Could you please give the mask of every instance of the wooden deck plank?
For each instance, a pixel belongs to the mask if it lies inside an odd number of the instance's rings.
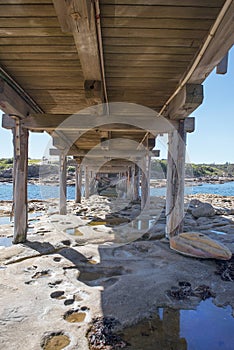
[[[4,65],[8,65],[6,66],[14,68],[22,69],[26,67],[29,69],[33,69],[37,70],[39,69],[38,65],[41,65],[42,69],[45,68],[52,69],[53,71],[53,68],[58,69],[63,68],[64,70],[64,67],[73,69],[81,67],[79,62],[77,59],[73,60],[66,60],[67,59],[61,60],[57,60],[57,59],[52,61],[50,60],[40,60],[40,57],[36,57],[38,58],[34,60],[27,60],[29,59],[21,60],[14,60],[9,59],[3,60],[0,62]],[[69,61],[69,65],[68,66],[68,61]]]
[[[105,45],[104,49],[104,53],[106,54],[110,53],[111,54],[115,53],[116,54],[132,54],[136,55],[141,54],[171,54],[169,55],[191,54],[191,55],[195,54],[198,48],[196,47],[178,47],[156,46],[121,46],[109,45]]]
[[[4,4],[0,1],[0,11],[1,17],[8,17],[6,18],[13,17],[54,17],[55,15],[55,11],[53,6],[52,3],[48,4],[43,4],[43,2],[40,4],[34,4],[11,4]]]
[[[41,79],[40,79],[33,77],[18,77],[17,82],[21,85],[26,89],[29,89],[37,87],[37,89],[44,89],[57,88],[62,89],[60,88],[66,89],[64,88],[71,89],[78,88],[82,89],[83,87],[83,80],[80,80],[75,77],[72,79],[63,79],[63,78],[62,74],[60,77],[53,77],[53,79],[52,79],[48,76],[46,76]]]
[[[14,27],[18,28],[37,27],[58,27],[60,28],[58,20],[56,16],[55,15],[50,17],[12,17],[9,21],[9,18],[3,17],[2,17],[0,12],[0,27],[3,28],[7,28],[12,27],[12,23],[14,23]]]
[[[120,67],[125,65],[127,61],[133,61],[137,62],[142,61],[140,62],[145,61],[145,65],[146,64],[150,61],[155,61],[155,64],[157,63],[156,61],[168,61],[172,62],[173,60],[181,62],[189,62],[193,59],[193,55],[186,54],[182,55],[159,54],[146,54],[142,53],[137,55],[132,54],[105,54],[105,60],[110,60],[108,59],[115,61],[116,63],[118,62]]]
[[[156,47],[158,46],[163,47],[181,47],[181,48],[185,47],[189,48],[198,47],[200,46],[200,40],[195,39],[177,38],[145,38],[141,37],[137,38],[118,37],[118,38],[109,37],[105,37],[104,39],[103,37],[103,43],[105,46],[109,45],[118,46],[116,47],[126,46],[130,46],[137,47],[135,46]]]
[[[71,34],[62,33],[60,28],[39,27],[37,28],[30,27],[22,28],[8,27],[10,28],[0,28],[0,37],[36,37],[55,37],[68,36]]]
[[[195,0],[197,1],[191,0],[175,0],[177,1],[171,0],[134,0],[134,5],[154,5],[173,6],[181,6],[185,7],[187,6],[191,6],[196,7],[194,6],[201,7],[219,7],[223,5],[225,1],[226,0],[211,0],[213,1],[207,0]],[[110,4],[115,5],[133,5],[133,3],[132,0],[101,0],[101,3],[104,5]]]
[[[132,28],[141,28],[164,29],[190,29],[192,25],[195,30],[208,30],[212,24],[214,20],[208,19],[203,20],[199,19],[191,19],[157,18],[158,19],[152,18],[144,18],[136,17],[138,18],[112,17],[102,17],[102,27],[105,28],[119,27]]]
[[[76,48],[73,46],[65,46],[39,45],[30,45],[26,46],[22,45],[14,45],[16,46],[8,45],[4,45],[3,49],[5,54],[6,53],[26,53],[24,52],[31,53],[59,53],[57,54],[64,53],[73,53],[77,54]]]
[[[19,37],[1,37],[0,40],[0,44],[1,46],[8,45],[18,46],[23,45],[51,45],[55,47],[58,45],[59,46],[63,45],[66,49],[66,47],[71,45],[72,46],[74,45],[74,41],[72,36],[71,36],[65,35],[67,36],[55,36],[57,37],[49,36],[41,36],[21,37],[19,42]]]
[[[137,60],[131,59],[129,56],[128,60],[124,59],[123,60],[121,65],[121,61],[114,58],[109,59],[105,59],[106,68],[107,67],[119,68],[121,69],[125,67],[126,61],[129,68],[143,67],[152,68],[156,66],[157,67],[179,67],[186,68],[188,65],[189,60],[186,60],[178,61],[178,59],[174,61],[173,58],[166,60],[160,60],[156,59],[151,61],[150,60],[144,61],[146,60]]]
[[[15,5],[19,4],[20,5],[30,4],[34,4],[38,5],[38,0],[1,0],[1,4],[4,5],[8,5],[10,4]],[[42,5],[47,4],[51,4],[51,0],[41,0],[40,3]]]
[[[28,60],[30,61],[35,59],[36,60],[40,59],[41,61],[46,60],[46,61],[51,60],[59,60],[63,61],[66,60],[68,65],[70,60],[78,60],[78,56],[77,53],[67,53],[63,52],[59,54],[53,53],[39,53],[41,54],[35,53],[26,53],[28,52],[20,53],[5,53],[4,51],[0,51],[0,59],[1,61],[14,60],[18,61],[18,62],[22,60]]]
[[[152,67],[145,66],[143,70],[141,67],[130,67],[132,66],[124,67],[116,67],[110,66],[106,67],[106,71],[107,75],[109,73],[114,74],[112,73],[119,74],[130,74],[134,75],[134,73],[136,77],[140,75],[143,72],[148,74],[152,73],[152,74],[156,73],[162,74],[166,73],[167,74],[174,74],[183,73],[184,69],[182,66],[181,68],[172,66],[168,67],[159,67],[155,65]]]
[[[154,18],[154,19],[161,18],[182,18],[189,19],[187,18],[195,19],[193,18],[206,19],[214,19],[217,15],[219,13],[220,7],[197,7],[191,6],[187,7],[183,6],[163,6],[157,5],[147,6],[141,5],[135,6],[135,3],[134,6],[124,5],[105,5],[101,6],[101,12],[103,17],[131,17]]]
[[[140,38],[138,37],[147,38],[164,38],[168,39],[173,38],[177,38],[200,39],[205,38],[203,37],[207,35],[207,31],[203,30],[198,31],[190,29],[191,30],[187,30],[165,29],[160,30],[162,29],[129,28],[103,28],[102,32],[104,38],[110,37],[114,37],[116,38],[121,37]]]

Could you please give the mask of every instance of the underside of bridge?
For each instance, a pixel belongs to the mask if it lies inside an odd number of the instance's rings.
[[[14,213],[15,217],[14,243],[25,241],[27,232],[27,179],[28,131],[40,132],[44,131],[52,135],[54,147],[50,155],[60,155],[60,214],[66,214],[66,156],[73,156],[77,164],[77,201],[80,201],[81,171],[86,170],[86,195],[87,197],[90,172],[127,173],[131,177],[134,190],[133,199],[138,196],[139,176],[141,171],[142,209],[148,204],[150,159],[158,153],[154,151],[156,135],[165,133],[169,135],[166,209],[167,221],[166,234],[170,237],[181,232],[184,213],[184,174],[186,134],[194,130],[194,119],[188,116],[203,102],[203,81],[216,66],[218,73],[223,74],[227,71],[227,55],[234,42],[234,0],[138,0],[133,2],[129,0],[1,0],[0,8],[0,107],[4,112],[2,126],[12,130],[14,145]]]

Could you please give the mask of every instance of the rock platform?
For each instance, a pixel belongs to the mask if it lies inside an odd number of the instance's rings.
[[[151,316],[160,307],[171,307],[175,309],[189,309],[194,308],[202,301],[199,293],[176,299],[169,291],[182,283],[189,285],[191,290],[199,290],[200,286],[206,286],[216,306],[230,305],[234,309],[234,281],[230,273],[230,279],[224,280],[220,274],[220,261],[193,258],[183,256],[170,249],[168,240],[164,238],[165,224],[165,203],[164,198],[155,197],[151,198],[150,208],[141,212],[139,202],[130,203],[126,200],[111,199],[104,197],[93,196],[88,200],[76,205],[73,201],[68,201],[68,213],[65,217],[58,214],[56,201],[40,202],[30,202],[31,211],[40,212],[41,216],[30,218],[28,240],[25,244],[12,245],[0,248],[0,349],[36,350],[43,349],[89,350],[86,334],[94,317],[114,318],[120,330]],[[196,231],[215,239],[227,246],[234,254],[234,223],[233,219],[234,197],[224,197],[211,195],[186,196],[185,232]],[[192,213],[201,203],[210,203],[214,209],[212,215],[195,217]],[[12,224],[0,225],[0,239],[12,239]],[[9,215],[11,202],[1,202],[0,214]]]

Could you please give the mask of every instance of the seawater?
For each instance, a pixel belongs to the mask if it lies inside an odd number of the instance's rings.
[[[209,194],[214,194],[228,196],[234,196],[234,182],[228,182],[223,184],[204,184],[197,186],[186,187],[185,192],[187,194],[196,194],[200,193]],[[39,199],[43,200],[51,198],[59,198],[59,187],[57,186],[48,185],[32,184],[28,184],[28,199]],[[0,200],[12,200],[13,187],[12,183],[0,183]],[[151,188],[150,192],[152,196],[166,196],[166,188]],[[71,200],[75,198],[75,186],[67,186],[67,198]]]
[[[122,331],[122,338],[130,344],[127,348],[130,350],[192,350],[233,350],[234,338],[234,319],[232,315],[232,310],[230,306],[223,308],[218,307],[214,305],[211,299],[201,302],[195,310],[176,310],[168,308],[160,308],[157,313],[149,319],[148,318],[137,324]]]

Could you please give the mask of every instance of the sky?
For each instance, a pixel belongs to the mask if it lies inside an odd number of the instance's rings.
[[[204,83],[204,99],[203,104],[192,114],[195,118],[195,132],[187,135],[187,153],[189,161],[195,163],[214,163],[219,164],[229,162],[234,164],[234,46],[229,53],[229,58],[228,71],[226,75],[217,75],[214,70],[208,77]],[[45,133],[30,133],[29,142],[29,157],[35,159],[42,159],[43,156],[47,156],[46,150],[51,139],[49,135]],[[0,158],[13,157],[12,138],[12,134],[10,130],[5,130],[0,125]],[[156,146],[161,152],[160,158],[166,158],[166,138],[157,138]]]

